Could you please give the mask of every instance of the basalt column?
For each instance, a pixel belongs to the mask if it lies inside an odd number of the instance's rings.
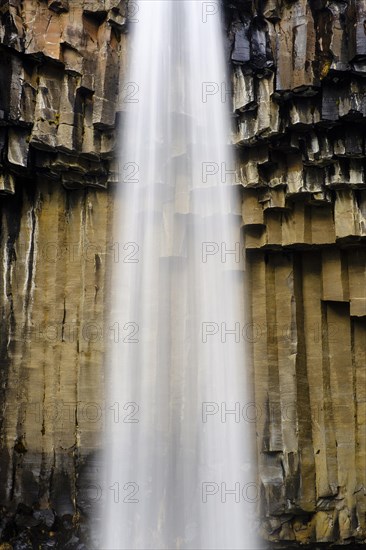
[[[364,24],[366,6],[364,2],[238,2],[228,7],[229,40],[234,96],[234,141],[237,146],[238,179],[243,187],[243,218],[251,305],[250,324],[244,333],[251,344],[251,356],[255,375],[258,461],[264,536],[272,540],[298,541],[302,543],[340,541],[355,544],[366,540],[366,509],[366,202],[365,145],[366,37]]]

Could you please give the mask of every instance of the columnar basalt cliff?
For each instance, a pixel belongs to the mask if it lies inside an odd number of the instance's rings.
[[[366,128],[366,1],[225,0],[227,52],[233,83],[232,92],[217,82],[210,90],[233,104],[233,141],[237,154],[237,183],[242,191],[242,211],[248,282],[249,319],[244,334],[250,345],[251,366],[254,374],[262,535],[273,543],[346,543],[363,546],[366,540],[366,186],[364,133]],[[116,156],[116,132],[125,102],[134,97],[135,86],[121,86],[125,69],[128,20],[138,20],[137,3],[114,0],[0,0],[0,177],[1,337],[0,342],[2,419],[0,472],[1,540],[27,543],[52,539],[59,548],[77,548],[79,531],[72,535],[73,527],[83,523],[100,494],[95,484],[102,427],[109,414],[103,391],[103,350],[111,329],[105,321],[110,264],[123,260],[123,243],[111,242],[111,220],[118,207],[114,192],[119,177]]]

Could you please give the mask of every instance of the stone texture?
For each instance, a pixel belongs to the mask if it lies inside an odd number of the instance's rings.
[[[262,535],[270,541],[288,541],[288,545],[343,542],[353,545],[365,543],[366,474],[366,393],[365,355],[366,343],[366,260],[364,150],[365,116],[364,98],[366,87],[364,64],[366,37],[363,25],[363,2],[295,2],[232,3],[228,8],[228,24],[232,30],[230,55],[233,69],[233,141],[239,146],[237,171],[243,190],[243,228],[246,247],[253,333],[250,344],[258,412],[257,443],[262,500]],[[234,50],[237,20],[247,21],[247,37],[259,18],[272,47],[260,69],[253,62],[253,57],[238,60]]]
[[[52,508],[59,515],[76,514],[79,508],[77,501],[82,476],[80,472],[85,460],[99,444],[106,406],[103,397],[103,362],[102,349],[107,327],[103,324],[104,296],[111,198],[107,193],[94,190],[67,191],[51,182],[38,183],[30,189],[19,185],[15,194],[2,200],[1,211],[1,261],[6,275],[0,282],[2,328],[1,337],[2,359],[1,382],[3,419],[1,430],[2,449],[0,502],[14,509],[20,501],[30,507],[38,502],[42,509]]]
[[[228,62],[232,73],[232,94],[225,94],[233,115],[232,139],[237,151],[237,184],[242,194],[243,235],[247,251],[249,346],[257,409],[258,480],[261,494],[261,533],[277,548],[294,548],[302,543],[316,549],[335,543],[361,546],[366,543],[366,187],[365,177],[366,77],[365,1],[233,0],[225,2]],[[105,340],[109,332],[104,315],[111,262],[119,258],[116,245],[110,242],[112,216],[118,207],[114,191],[120,177],[116,157],[116,130],[126,98],[126,89],[119,85],[125,72],[128,19],[127,2],[115,0],[14,0],[0,2],[0,261],[3,268],[0,284],[1,337],[0,341],[2,421],[0,427],[0,504],[3,508],[0,540],[31,544],[43,531],[61,547],[78,546],[79,531],[70,543],[74,525],[82,527],[99,495],[95,487],[101,430],[109,412],[103,397],[103,357]]]
[[[126,19],[126,2],[114,2],[42,1],[30,0],[26,2],[1,2],[2,22],[0,26],[0,69],[3,85],[0,91],[0,125],[4,135],[1,158],[1,163],[22,166],[24,177],[34,178],[40,175],[74,188],[94,184],[105,188],[108,180],[108,162],[113,152],[100,144],[115,126],[119,92],[119,75],[121,54],[124,50]],[[15,145],[14,135],[22,137]]]

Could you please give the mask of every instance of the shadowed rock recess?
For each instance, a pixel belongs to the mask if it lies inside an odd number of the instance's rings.
[[[241,188],[249,303],[248,324],[242,329],[248,344],[254,379],[256,408],[247,409],[249,417],[257,420],[258,477],[262,536],[276,545],[294,548],[301,542],[318,549],[336,543],[364,546],[366,539],[366,184],[365,161],[366,97],[366,1],[265,1],[225,0],[228,60],[232,76],[232,93],[219,83],[209,89],[233,105],[233,140],[237,154],[237,185]],[[111,218],[119,210],[114,190],[119,177],[116,156],[116,128],[126,102],[133,99],[136,85],[121,87],[125,67],[129,19],[138,20],[137,4],[115,0],[1,0],[0,5],[0,240],[1,382],[0,469],[1,541],[9,541],[14,548],[85,548],[87,520],[103,489],[96,484],[101,430],[113,411],[103,397],[105,341],[121,327],[105,322],[110,265],[132,252],[111,241]]]

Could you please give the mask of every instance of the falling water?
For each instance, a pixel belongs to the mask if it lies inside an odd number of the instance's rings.
[[[136,6],[129,58],[130,69],[124,89],[125,116],[121,141],[121,187],[115,237],[119,252],[119,262],[115,264],[110,325],[116,327],[106,368],[109,406],[120,413],[108,427],[105,448],[103,515],[100,547],[104,549],[251,549],[255,547],[251,529],[258,496],[251,465],[250,432],[244,341],[242,245],[240,239],[240,206],[229,143],[228,99],[219,8],[217,2],[196,0],[142,0]]]

